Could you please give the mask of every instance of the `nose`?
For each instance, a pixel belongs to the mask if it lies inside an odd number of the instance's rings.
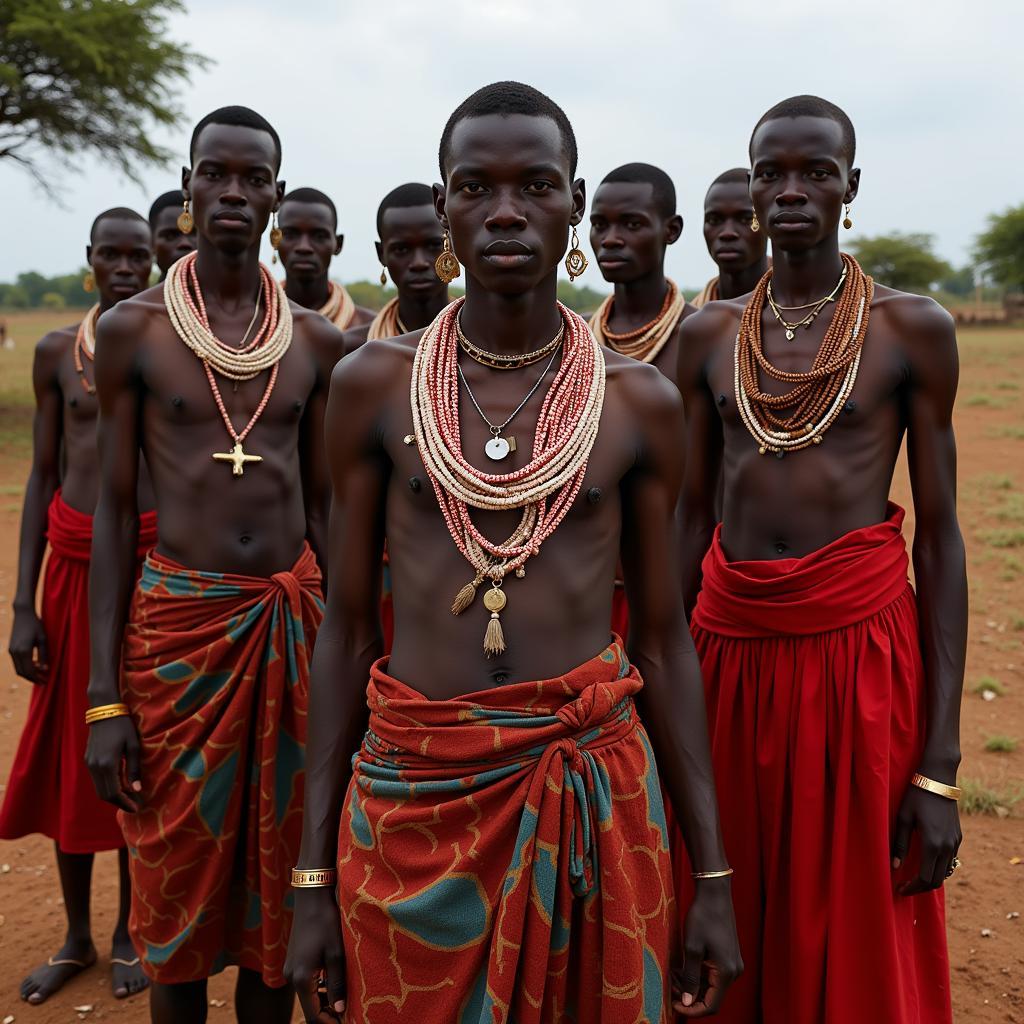
[[[410,270],[422,270],[427,269],[432,265],[433,261],[429,252],[424,248],[417,247],[412,251],[412,255],[409,267]]]
[[[600,245],[600,249],[622,249],[624,245],[623,239],[619,238],[614,229],[608,228],[601,238]]]
[[[802,205],[807,202],[807,197],[802,188],[802,182],[799,176],[789,176],[783,181],[781,191],[776,194],[776,202],[783,206],[793,206]]]
[[[246,201],[244,191],[241,187],[239,178],[232,176],[226,176],[224,180],[223,189],[220,196],[221,202],[230,205],[236,205],[240,206],[245,205]]]
[[[509,191],[502,190],[497,193],[494,203],[487,216],[484,226],[493,231],[499,231],[512,229],[521,230],[527,226],[527,219],[515,202],[513,194]]]
[[[739,238],[738,226],[735,221],[729,220],[724,223],[720,231],[718,236],[720,240],[727,240],[734,241]]]
[[[299,237],[294,249],[295,252],[307,255],[313,253],[313,248],[311,239],[309,235],[302,233]]]

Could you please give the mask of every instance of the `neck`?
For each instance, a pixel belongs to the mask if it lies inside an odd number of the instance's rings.
[[[752,291],[769,267],[766,253],[759,261],[747,267],[735,272],[720,270],[718,291],[720,299],[725,300],[734,298]]]
[[[639,325],[653,320],[661,310],[668,288],[668,283],[662,267],[660,266],[648,274],[631,282],[615,283],[613,313],[617,324]]]
[[[258,293],[260,285],[260,266],[258,245],[238,253],[227,253],[219,250],[201,237],[197,249],[196,274],[206,303],[214,302],[225,311],[232,311],[242,304],[252,302]]]
[[[106,312],[117,304],[118,300],[112,297],[108,298],[100,295],[98,300],[100,309],[100,315]]]
[[[516,294],[503,294],[485,290],[476,280],[467,274],[466,300],[461,312],[461,321],[464,332],[479,347],[495,353],[511,355],[526,353],[544,345],[556,334],[561,324],[561,317],[557,307],[557,272],[553,268],[548,277],[530,291]]]
[[[773,246],[772,290],[775,301],[782,305],[794,306],[815,301],[831,292],[840,277],[843,267],[837,235],[833,235],[810,249],[790,252]]]
[[[285,290],[289,299],[306,308],[318,310],[326,304],[330,293],[328,272],[326,270],[322,275],[312,278],[295,278],[288,276],[285,283]]]
[[[442,294],[428,296],[424,299],[420,299],[414,296],[404,295],[399,290],[398,301],[398,314],[404,326],[411,331],[428,326],[445,307],[449,304],[450,300],[446,289]]]

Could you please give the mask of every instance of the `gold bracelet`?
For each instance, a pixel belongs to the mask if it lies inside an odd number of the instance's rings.
[[[85,714],[85,723],[89,725],[99,721],[112,718],[128,716],[130,713],[128,707],[121,702],[88,708]]]
[[[955,786],[949,785],[933,780],[918,773],[915,773],[910,781],[912,785],[950,800],[958,801],[961,795],[961,789]]]
[[[725,869],[716,871],[694,872],[691,876],[696,880],[704,880],[730,876],[735,872],[731,867]]]
[[[334,885],[337,879],[337,871],[333,868],[308,870],[293,868],[291,874],[291,887],[296,888],[328,887]]]

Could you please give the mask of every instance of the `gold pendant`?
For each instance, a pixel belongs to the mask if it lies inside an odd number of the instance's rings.
[[[244,473],[244,465],[251,462],[256,463],[263,461],[262,456],[246,454],[243,450],[241,441],[237,441],[230,452],[213,453],[212,457],[215,461],[228,462],[232,463],[232,474],[241,477]]]
[[[507,599],[502,589],[500,580],[493,580],[492,589],[484,594],[483,602],[486,609],[491,613],[484,640],[484,651],[488,658],[504,652],[506,648],[504,636],[500,620],[500,612],[506,607]]]

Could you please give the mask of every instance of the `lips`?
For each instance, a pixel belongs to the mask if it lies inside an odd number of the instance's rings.
[[[772,224],[782,226],[805,226],[812,223],[811,218],[805,214],[793,212],[784,212],[776,215],[772,218]]]
[[[524,243],[517,239],[499,239],[492,242],[485,247],[483,254],[488,257],[499,256],[533,256],[532,250]]]
[[[231,211],[233,212],[221,212],[214,215],[213,221],[219,224],[229,225],[235,227],[246,226],[249,222],[249,218],[243,214]]]

